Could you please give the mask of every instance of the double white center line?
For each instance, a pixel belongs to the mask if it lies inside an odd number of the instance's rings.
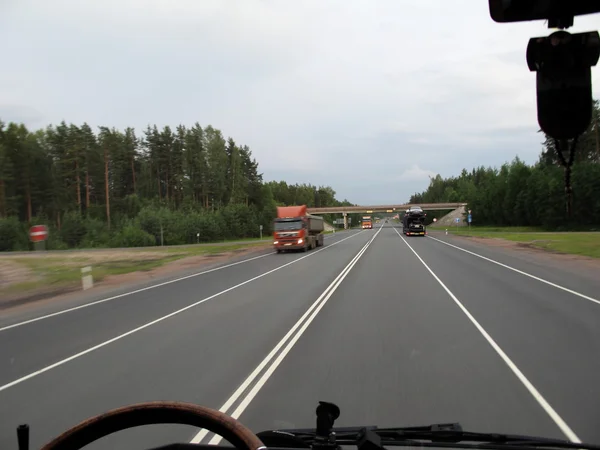
[[[381,227],[374,235],[361,249],[357,254],[287,333],[222,406],[219,410],[237,419],[241,415],[296,343],[323,307],[381,231]],[[193,437],[190,443],[199,443],[209,434],[207,430],[203,429]],[[222,436],[214,435],[208,445],[217,445],[222,440]],[[238,404],[233,412],[229,413],[235,404]],[[262,372],[262,376],[257,379]]]

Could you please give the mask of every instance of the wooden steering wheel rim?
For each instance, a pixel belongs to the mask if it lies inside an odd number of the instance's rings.
[[[122,430],[145,425],[158,424],[181,424],[195,426],[206,429],[221,436],[237,448],[244,450],[257,450],[265,447],[261,440],[251,431],[235,419],[217,410],[189,403],[179,402],[157,401],[136,404],[115,409],[86,420],[63,433],[44,446],[41,450],[77,450],[99,439]]]

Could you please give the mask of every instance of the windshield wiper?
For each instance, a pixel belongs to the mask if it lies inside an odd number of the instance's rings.
[[[338,450],[343,445],[356,445],[359,450],[384,450],[384,446],[419,446],[434,447],[496,449],[517,448],[521,447],[558,448],[600,450],[600,446],[563,440],[510,434],[466,432],[459,423],[442,423],[425,426],[390,428],[379,428],[375,426],[349,427],[334,427],[334,423],[340,415],[340,408],[332,403],[320,401],[316,411],[317,417],[317,427],[313,429],[283,429],[263,432],[258,434],[267,447],[302,447],[314,450]]]
[[[496,433],[484,433],[463,431],[459,424],[437,424],[432,426],[399,428],[383,428],[374,430],[381,438],[383,443],[389,444],[400,441],[411,440],[426,440],[437,443],[463,443],[465,442],[483,444],[499,444],[508,446],[525,447],[543,447],[589,449],[600,449],[600,446],[596,445],[578,443],[565,440],[530,436]]]
[[[521,447],[564,448],[600,450],[600,446],[596,445],[577,443],[565,440],[519,435],[495,433],[483,433],[463,431],[459,423],[447,423],[425,426],[389,428],[378,428],[374,426],[358,427],[333,428],[337,445],[356,445],[368,433],[375,433],[380,439],[381,445],[387,445],[391,446],[400,444],[421,445],[425,441],[445,447],[453,447],[449,444],[465,443],[474,448],[479,447],[483,448],[488,447],[492,444],[495,448],[502,447]],[[317,435],[317,431],[313,429],[287,429],[270,432],[290,435],[304,442],[307,446],[311,444]]]

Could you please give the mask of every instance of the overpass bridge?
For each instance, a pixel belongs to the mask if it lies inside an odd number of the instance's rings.
[[[347,214],[352,213],[376,213],[381,212],[392,213],[397,212],[399,213],[405,211],[412,206],[419,206],[424,210],[455,210],[462,207],[466,207],[467,203],[461,202],[455,202],[451,203],[432,203],[410,204],[375,205],[357,206],[345,206],[317,207],[307,208],[307,213],[316,215],[321,214],[333,213],[331,214],[339,213],[343,214],[344,220],[344,229],[347,229]]]
[[[457,203],[433,203],[411,204],[376,205],[358,206],[343,206],[321,207],[312,207],[307,208],[307,212],[311,214],[342,213],[367,213],[386,212],[390,213],[395,212],[401,212],[406,210],[412,206],[419,206],[424,210],[453,210],[466,205],[468,203],[459,202]]]

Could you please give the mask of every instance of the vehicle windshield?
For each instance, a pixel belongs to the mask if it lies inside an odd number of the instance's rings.
[[[274,231],[281,231],[298,230],[302,228],[304,223],[300,220],[291,220],[277,221],[277,219],[274,223]]]
[[[600,104],[599,13],[576,17],[570,26],[569,8],[599,5],[600,0],[492,0],[492,8],[517,15],[545,4],[555,9],[548,20],[495,23],[487,0],[0,0],[0,41],[3,45],[0,75],[0,450],[17,449],[15,429],[23,423],[31,425],[30,448],[38,449],[69,428],[113,408],[157,400],[196,403],[234,417],[253,431],[315,427],[314,409],[319,401],[335,402],[342,410],[336,426],[398,427],[458,423],[468,432],[521,434],[600,444]],[[213,434],[188,425],[166,424],[131,429],[91,444],[90,450],[120,449],[145,450],[176,442],[221,443]],[[591,117],[572,137],[580,117]],[[548,133],[548,122],[564,131]]]

